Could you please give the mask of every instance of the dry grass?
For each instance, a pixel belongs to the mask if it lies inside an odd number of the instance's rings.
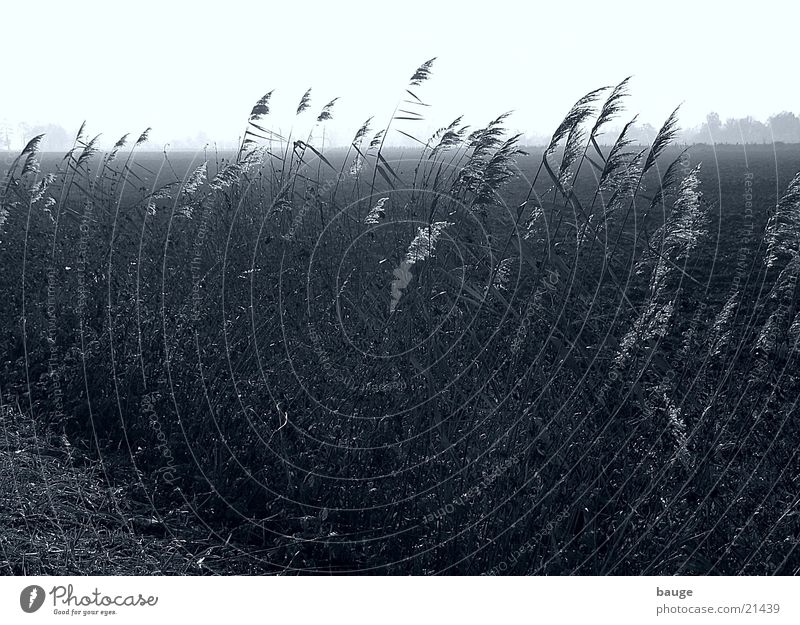
[[[263,572],[264,568],[235,550],[205,536],[189,523],[190,513],[165,518],[141,503],[142,496],[134,484],[109,485],[100,463],[81,457],[64,436],[56,437],[46,429],[39,428],[6,405],[0,412],[0,572],[12,575],[176,575]]]
[[[310,91],[300,99],[295,126],[286,137],[268,128],[272,91],[255,102],[238,152],[229,158],[210,154],[178,171],[167,153],[153,172],[136,161],[146,133],[125,153],[125,138],[104,158],[84,132],[50,178],[39,172],[35,139],[12,166],[0,194],[2,293],[4,402],[22,405],[25,418],[8,412],[2,456],[3,558],[9,571],[204,572],[213,563],[219,571],[487,572],[521,544],[527,548],[514,573],[797,572],[797,421],[798,259],[797,178],[747,251],[751,272],[733,291],[704,283],[716,243],[698,168],[665,158],[677,129],[677,113],[670,115],[652,145],[633,149],[626,125],[609,150],[600,146],[600,132],[621,112],[628,81],[582,96],[568,113],[522,182],[516,165],[525,157],[503,114],[474,130],[459,117],[427,139],[414,130],[426,110],[423,88],[433,69],[430,60],[415,72],[384,129],[362,124],[345,152],[333,158],[320,141],[336,100],[309,117]],[[419,145],[410,158],[393,159],[385,141],[396,132]],[[465,498],[491,474],[491,487]],[[67,433],[70,446],[47,432]]]

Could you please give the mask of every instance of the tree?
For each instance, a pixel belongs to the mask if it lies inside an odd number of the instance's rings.
[[[769,118],[768,123],[775,141],[794,142],[800,142],[800,120],[797,116],[790,112],[784,111]]]
[[[43,124],[30,124],[26,122],[22,122],[17,125],[22,145],[24,145],[35,136],[42,134],[44,135],[40,146],[43,151],[65,151],[71,148],[73,143],[73,137],[60,125],[51,123]]]
[[[769,131],[765,124],[751,116],[739,119],[739,129],[741,140],[745,143],[763,143],[769,141]]]
[[[706,117],[706,121],[707,129],[710,134],[712,139],[716,140],[718,134],[722,126],[719,114],[715,112],[710,112]]]
[[[13,132],[10,125],[7,120],[3,120],[0,124],[0,145],[2,145],[5,150],[10,151],[11,147]]]
[[[629,132],[629,137],[640,144],[645,145],[650,144],[655,138],[658,131],[651,123],[645,123],[640,125],[634,125]]]

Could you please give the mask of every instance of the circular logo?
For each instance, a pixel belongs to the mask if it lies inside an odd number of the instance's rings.
[[[45,591],[41,586],[35,585],[30,585],[22,590],[20,597],[20,605],[23,611],[27,613],[32,613],[37,611],[43,605],[45,598]]]

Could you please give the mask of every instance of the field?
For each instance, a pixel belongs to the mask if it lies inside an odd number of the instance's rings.
[[[361,127],[346,150],[313,145],[311,133],[286,138],[269,129],[269,93],[253,107],[239,153],[149,153],[146,132],[105,153],[81,133],[69,155],[40,154],[35,140],[5,162],[0,200],[1,320],[0,570],[15,574],[103,573],[642,574],[797,574],[800,570],[800,465],[798,450],[800,211],[800,145],[672,145],[678,117],[668,118],[652,145],[639,146],[607,128],[621,113],[627,83],[579,99],[546,147],[523,147],[506,132],[504,116],[481,129],[466,128],[460,119],[430,138],[413,136],[430,67],[421,66],[403,96],[407,101],[386,128]],[[400,149],[383,144],[399,130],[422,145]],[[309,124],[315,129],[334,121],[331,102]],[[304,97],[297,119],[313,118]]]

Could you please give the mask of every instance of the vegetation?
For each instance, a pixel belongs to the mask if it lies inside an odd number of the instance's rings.
[[[145,156],[146,133],[103,154],[82,130],[61,163],[44,173],[34,137],[8,169],[0,193],[0,304],[5,445],[0,453],[4,507],[0,557],[12,572],[299,572],[588,574],[793,573],[800,571],[797,440],[798,347],[797,280],[800,263],[800,176],[768,207],[754,204],[754,186],[766,183],[748,170],[730,178],[738,212],[722,214],[691,155],[669,146],[678,131],[675,111],[647,147],[634,144],[626,124],[608,148],[603,133],[622,112],[628,81],[580,97],[541,152],[527,155],[505,130],[506,114],[475,130],[458,118],[429,138],[415,135],[433,60],[415,71],[387,125],[375,131],[371,119],[356,131],[349,149],[333,153],[317,140],[335,112],[335,99],[312,115],[310,91],[299,100],[295,130],[286,137],[268,127],[272,91],[254,104],[237,154],[207,154],[202,162],[179,168],[170,156]],[[419,144],[410,154],[386,147],[393,132]],[[8,475],[22,475],[59,496],[48,500]],[[33,430],[52,441],[46,448],[30,442]],[[88,518],[90,545],[75,514]]]

